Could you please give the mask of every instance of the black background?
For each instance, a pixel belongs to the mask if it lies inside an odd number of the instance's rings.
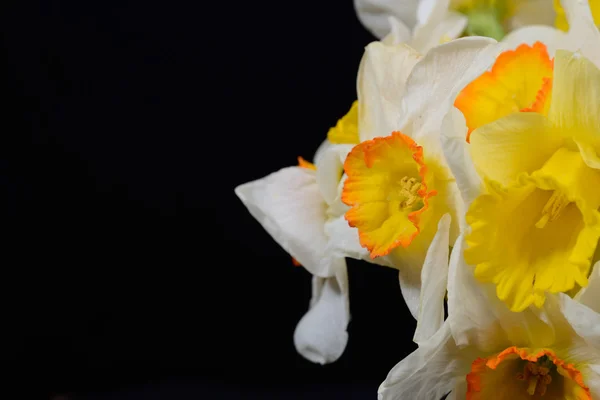
[[[252,218],[234,194],[233,187],[295,163],[298,155],[310,159],[329,129],[356,99],[356,72],[365,45],[374,39],[358,22],[351,1],[306,2],[242,1],[207,5],[203,2],[131,1],[72,1],[6,3],[0,15],[5,70],[0,90],[5,99],[0,138],[1,229],[4,233],[1,284],[3,391],[14,390],[17,398],[51,398],[62,393],[67,399],[317,398],[372,399],[390,368],[415,347],[410,341],[415,325],[402,300],[395,271],[356,261],[349,262],[352,319],[347,350],[337,363],[323,367],[309,363],[295,353],[292,336],[295,325],[307,309],[310,296],[310,274],[292,265],[289,257]]]

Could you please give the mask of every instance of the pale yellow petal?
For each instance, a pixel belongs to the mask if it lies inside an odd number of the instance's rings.
[[[586,161],[591,167],[598,168],[600,164],[599,154],[600,150],[600,70],[591,62],[577,53],[560,50],[556,52],[553,96],[548,116],[548,118],[553,124],[562,130],[579,145]]]
[[[532,172],[541,167],[544,163],[560,146],[563,140],[559,132],[552,127],[544,116],[536,113],[515,113],[483,126],[473,131],[470,137],[471,143],[470,147],[472,159],[478,171],[487,178],[506,184],[514,180],[519,173],[526,172]]]

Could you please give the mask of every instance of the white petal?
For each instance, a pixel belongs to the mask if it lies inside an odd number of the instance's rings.
[[[419,5],[418,13],[419,21],[415,28],[412,41],[410,45],[423,54],[425,54],[432,48],[442,43],[456,38],[460,36],[466,27],[467,23],[467,17],[459,13],[453,12],[448,10],[449,4],[449,0],[423,0]]]
[[[483,185],[481,179],[476,171],[466,142],[467,128],[464,115],[457,109],[453,106],[442,122],[441,133],[441,142],[445,158],[455,178],[463,200],[465,209],[468,209],[472,201],[480,194],[483,189]],[[463,217],[460,224],[464,224]]]
[[[418,319],[419,311],[421,288],[421,268],[423,264],[424,257],[414,257],[408,258],[405,256],[398,259],[401,263],[397,261],[394,263],[399,266],[399,283],[402,295],[407,306],[413,318]]]
[[[432,337],[440,328],[444,321],[444,301],[446,293],[448,272],[449,242],[449,236],[451,219],[449,214],[445,214],[440,220],[438,226],[438,230],[429,248],[421,273],[421,286],[416,331],[412,340],[418,344]]]
[[[561,0],[561,4],[566,13],[567,20],[569,24],[569,30],[561,44],[558,48],[569,50],[575,52],[579,51],[583,55],[599,67],[600,67],[600,33],[596,27],[587,0]]]
[[[441,20],[448,11],[450,3],[450,0],[420,0],[417,9],[417,25],[422,25],[427,23],[427,21],[434,20]]]
[[[596,262],[588,279],[588,286],[580,290],[575,297],[575,301],[576,300],[593,310],[597,313],[600,313],[600,262]]]
[[[350,320],[348,290],[348,282],[346,264],[344,259],[337,259],[336,266],[336,276],[331,278],[321,278],[313,275],[313,296],[311,300],[309,311],[305,314],[299,322],[294,333],[294,343],[297,350],[303,357],[315,363],[324,364],[336,361],[344,351],[348,340],[347,326]]]
[[[408,43],[412,37],[412,33],[410,29],[401,21],[394,17],[390,16],[388,19],[390,27],[390,33],[381,40],[381,42],[387,45],[396,45],[402,43]]]
[[[597,365],[591,365],[589,369],[594,372],[586,374],[585,379],[585,384],[589,387],[592,399],[600,398],[600,365],[596,364]]]
[[[476,37],[468,37],[455,40],[432,49],[414,66],[406,84],[406,92],[402,103],[403,109],[402,118],[399,124],[402,132],[412,137],[419,143],[420,137],[430,135],[439,136],[440,127],[444,117],[450,110],[458,93],[470,82],[479,76],[495,62],[496,56],[502,49],[494,39]]]
[[[327,277],[332,275],[331,267],[332,263],[330,255],[326,253],[327,237],[325,233],[326,209],[326,204],[319,190],[316,180],[315,172],[306,168],[294,167],[287,167],[264,178],[241,185],[236,188],[235,192],[254,217],[282,248],[298,261],[311,273],[318,276]]]
[[[325,226],[326,231],[330,239],[327,251],[332,253],[340,257],[346,257],[365,261],[384,266],[395,267],[392,261],[389,257],[378,257],[374,259],[371,258],[368,250],[360,245],[358,233],[357,229],[349,226],[343,215],[330,219]]]
[[[332,204],[336,199],[338,192],[338,187],[343,171],[343,167],[344,161],[347,155],[352,149],[354,145],[338,145],[331,144],[327,148],[323,149],[317,162],[315,163],[317,168],[316,177],[319,188],[324,199],[328,204]]]
[[[566,34],[563,32],[551,26],[534,25],[532,26],[526,26],[515,30],[511,32],[502,39],[502,43],[506,46],[506,49],[514,49],[523,44],[533,45],[536,42],[543,42],[546,46],[550,57],[554,57],[556,50],[565,39]]]
[[[359,110],[359,133],[361,142],[376,137],[389,135],[394,131],[399,129],[398,120],[400,116],[402,97],[404,93],[406,81],[413,67],[421,56],[413,49],[404,44],[396,45],[386,45],[380,42],[373,42],[367,46],[359,67],[357,83]]]
[[[344,174],[340,180],[338,184],[337,191],[337,195],[333,202],[329,206],[327,210],[328,221],[341,217],[343,217],[346,212],[351,208],[343,203],[341,199],[345,179],[348,177]],[[327,223],[326,225],[326,233],[327,231]],[[331,235],[329,235],[330,239],[331,241]]]
[[[562,313],[568,322],[568,327],[570,327],[591,346],[600,349],[600,314],[586,306],[574,300],[565,294],[560,293],[557,300]]]
[[[592,392],[598,394],[600,390],[600,378],[598,374],[600,370],[600,315],[582,304],[577,302],[562,292],[548,297],[544,305],[544,318],[553,325],[557,336],[555,347],[560,348],[562,358],[568,363],[575,363],[583,374],[585,383],[589,386]]]
[[[416,350],[395,366],[391,370],[385,380],[378,389],[378,400],[404,400],[408,399],[421,400],[439,399],[454,388],[457,378],[465,375],[469,372],[471,364],[476,355],[467,350],[458,349],[451,336],[448,322],[444,323],[441,329],[428,341],[424,343]]]
[[[477,282],[473,274],[473,268],[465,263],[463,255],[465,245],[462,235],[456,242],[451,254],[448,281],[448,311],[452,334],[459,346],[474,345],[484,351],[495,351],[499,348],[504,348],[514,345],[545,347],[554,342],[555,336],[554,328],[543,321],[539,314],[539,310],[532,307],[520,313],[515,313],[509,310],[506,305],[497,298],[494,285]]]
[[[313,162],[315,165],[318,164],[325,153],[329,148],[333,146],[333,144],[326,139],[325,139],[317,149],[313,158]]]
[[[384,38],[390,31],[389,16],[397,18],[410,28],[414,27],[416,22],[416,12],[418,0],[354,0],[354,5],[359,21],[374,35],[380,39]]]

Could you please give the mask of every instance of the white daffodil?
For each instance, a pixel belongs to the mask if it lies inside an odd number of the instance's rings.
[[[346,241],[343,235],[331,233],[330,241],[342,255],[393,267],[399,269],[400,285],[409,310],[418,321],[415,342],[423,341],[438,329],[443,319],[449,244],[455,242],[459,229],[457,215],[464,211],[457,187],[444,158],[440,142],[440,127],[444,114],[431,109],[431,104],[449,102],[452,90],[458,94],[461,76],[466,72],[474,77],[492,63],[497,52],[494,40],[483,38],[465,38],[436,47],[423,57],[405,44],[394,45],[377,42],[368,45],[359,69],[358,86],[358,143],[347,156],[344,165],[346,175],[341,200],[351,208],[344,215],[359,240]],[[450,68],[456,76],[446,81],[435,80],[435,72]],[[409,102],[405,97],[405,92],[413,93]],[[435,92],[447,97],[430,97]]]
[[[447,42],[460,36],[467,25],[467,18],[459,13],[448,11],[449,0],[445,0],[445,5],[434,5],[431,1],[403,0],[390,1],[386,0],[354,0],[355,9],[361,22],[378,38],[386,38],[391,32],[397,43],[405,43],[423,55],[432,48],[441,43]]]
[[[234,191],[250,212],[279,245],[284,249],[301,265],[313,275],[312,294],[309,310],[298,323],[294,335],[294,341],[297,351],[310,361],[321,364],[331,363],[339,358],[346,347],[348,336],[346,331],[350,316],[349,310],[347,269],[345,259],[331,252],[326,226],[336,220],[342,218],[346,208],[339,199],[339,188],[343,160],[350,147],[346,145],[332,145],[326,141],[318,150],[313,164],[299,158],[299,165],[282,169],[261,179],[238,186]]]
[[[464,33],[471,36],[485,36],[500,40],[506,33],[523,26],[532,25],[552,25],[557,17],[552,5],[552,0],[354,0],[355,8],[361,23],[376,36],[382,38],[390,32],[394,20],[399,21],[406,33],[407,41],[415,40],[416,49],[421,50],[422,43],[429,42],[427,49],[441,41],[453,39]]]
[[[600,397],[600,315],[585,304],[578,302],[563,294],[552,295],[541,310],[529,309],[521,313],[512,312],[490,292],[490,288],[482,286],[473,279],[472,272],[460,256],[464,243],[462,236],[458,241],[450,263],[449,290],[449,315],[442,327],[431,339],[420,344],[419,348],[394,367],[379,388],[379,400],[401,400],[405,399],[426,400],[440,399],[449,393],[447,400],[464,399],[473,400],[496,399],[500,400],[557,399],[589,400]]]

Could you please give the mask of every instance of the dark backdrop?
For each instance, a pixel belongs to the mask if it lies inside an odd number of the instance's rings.
[[[198,1],[72,1],[5,3],[0,18],[5,69],[0,90],[4,98],[0,151],[2,256],[1,302],[2,308],[0,352],[4,366],[2,391],[16,390],[19,398],[49,398],[63,393],[70,399],[305,398],[375,398],[377,387],[392,366],[414,348],[410,341],[415,325],[401,299],[395,271],[350,261],[351,309],[350,339],[346,352],[337,363],[323,367],[309,363],[296,354],[291,337],[296,323],[307,309],[310,293],[310,274],[292,266],[289,258],[250,216],[234,194],[233,187],[295,163],[297,155],[310,158],[325,135],[355,99],[355,77],[364,46],[374,39],[356,19],[351,1],[312,2],[242,1],[208,5]]]

